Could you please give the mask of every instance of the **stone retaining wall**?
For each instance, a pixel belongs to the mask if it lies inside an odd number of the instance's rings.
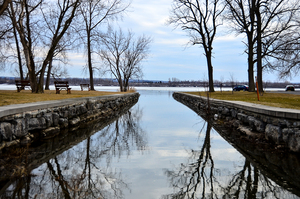
[[[229,125],[238,130],[251,136],[263,136],[267,141],[273,142],[279,146],[283,146],[294,152],[300,152],[300,111],[291,109],[283,109],[254,104],[244,102],[222,101],[224,100],[209,99],[205,97],[182,93],[174,93],[173,96],[176,100],[186,105],[199,114],[204,112],[208,112],[217,120],[221,119],[231,124]]]
[[[34,104],[30,104],[25,110],[20,108],[18,112],[17,108],[10,110],[10,109],[0,112],[1,117],[0,120],[0,150],[6,147],[18,145],[25,145],[40,137],[45,137],[58,132],[62,129],[69,128],[73,128],[80,125],[82,123],[94,120],[100,118],[108,118],[113,117],[117,114],[119,109],[123,109],[125,107],[131,107],[139,100],[139,93],[132,93],[130,94],[116,95],[85,98],[80,98],[59,102],[55,101],[43,102],[44,105],[35,107]],[[13,112],[15,114],[9,114]]]

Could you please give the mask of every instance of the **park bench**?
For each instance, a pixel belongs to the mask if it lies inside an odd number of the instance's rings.
[[[17,88],[17,92],[20,92],[21,90],[25,90],[26,87],[32,88],[30,86],[30,81],[28,80],[15,80],[15,83]]]
[[[82,91],[85,89],[87,89],[89,92],[90,90],[89,84],[80,84],[81,90]]]
[[[71,94],[71,88],[69,88],[69,84],[68,81],[56,81],[54,82],[56,90],[56,94],[60,94],[61,89],[62,90],[66,90],[67,92],[67,94]]]

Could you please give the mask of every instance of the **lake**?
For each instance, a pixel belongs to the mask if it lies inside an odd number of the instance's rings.
[[[287,182],[276,176],[275,172],[270,175],[266,173],[268,164],[264,162],[262,171],[255,163],[259,160],[250,159],[224,139],[214,128],[198,115],[187,107],[174,100],[172,94],[175,89],[155,88],[137,88],[141,95],[138,103],[128,112],[115,121],[104,128],[90,135],[84,140],[68,147],[69,149],[58,154],[31,171],[31,175],[12,181],[5,191],[0,192],[2,198],[119,198],[130,199],[201,198],[299,198],[300,195],[296,189],[298,182]],[[181,90],[193,90],[188,88],[181,88]]]

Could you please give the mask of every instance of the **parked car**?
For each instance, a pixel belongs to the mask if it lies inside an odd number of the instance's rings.
[[[246,85],[238,85],[234,87],[233,90],[234,91],[242,91],[240,90],[244,91],[248,91],[249,89],[250,88]]]
[[[295,91],[295,87],[292,85],[288,85],[285,87],[285,91]]]

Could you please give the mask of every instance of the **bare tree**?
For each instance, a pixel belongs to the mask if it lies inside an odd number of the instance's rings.
[[[1,16],[0,14],[0,52],[0,69],[3,70],[5,69],[5,65],[7,61],[9,58],[8,50],[7,49],[11,47],[12,33],[13,25],[12,27],[8,12],[4,12]]]
[[[60,77],[63,73],[65,77],[67,74],[60,65],[62,63],[67,65],[67,52],[73,45],[75,38],[71,35],[75,35],[75,31],[72,32],[71,28],[69,28],[71,23],[67,23],[66,23],[69,18],[70,22],[74,20],[76,9],[78,9],[78,5],[72,10],[72,4],[68,5],[66,1],[62,1],[58,4],[50,1],[51,2],[45,2],[40,8],[41,13],[43,18],[43,27],[44,31],[42,31],[41,36],[41,43],[48,48],[45,48],[45,53],[46,60],[43,61],[42,72],[45,73],[47,68],[47,75],[45,87],[46,90],[49,90],[50,79],[52,75],[53,78]],[[70,11],[74,11],[74,14]],[[54,46],[53,44],[58,43]],[[59,5],[62,4],[62,6]],[[55,70],[52,69],[55,68]]]
[[[45,72],[47,65],[48,67],[50,62],[51,64],[56,53],[59,53],[63,48],[61,43],[63,37],[67,31],[71,24],[71,23],[75,16],[75,14],[79,6],[81,1],[79,0],[69,1],[71,0],[61,0],[57,2],[56,6],[58,11],[53,17],[55,17],[54,21],[56,21],[57,22],[52,25],[53,24],[46,24],[51,26],[49,28],[52,33],[49,41],[49,47],[45,58],[43,61],[42,66],[40,71],[39,82],[38,84],[39,86],[38,92],[43,92],[44,76]]]
[[[4,13],[0,15],[0,20],[1,24],[0,29],[0,40],[8,39],[4,37],[8,34],[6,33],[12,32],[12,27],[11,23],[9,19],[9,15],[8,12],[4,12]],[[1,3],[1,0],[0,1]]]
[[[170,18],[168,22],[169,24],[173,24],[177,27],[180,26],[182,30],[187,31],[192,41],[190,41],[193,45],[200,44],[204,50],[204,54],[206,58],[208,70],[209,86],[209,91],[214,93],[213,76],[213,66],[212,62],[213,48],[213,42],[215,38],[217,31],[217,27],[221,25],[220,18],[221,14],[225,8],[222,4],[220,0],[211,0],[213,1],[205,0],[174,0]]]
[[[84,22],[84,30],[80,32],[84,33],[82,37],[85,42],[84,42],[87,54],[87,63],[89,72],[90,84],[91,90],[94,90],[94,83],[93,78],[94,74],[94,69],[92,61],[93,54],[95,53],[94,48],[94,44],[98,44],[99,40],[100,40],[101,34],[99,30],[100,25],[112,19],[116,19],[119,15],[125,11],[130,4],[123,4],[123,0],[84,0],[80,7],[80,12]]]
[[[249,81],[252,85],[253,71],[253,64],[256,63],[257,69],[257,76],[259,91],[263,93],[263,69],[269,68],[273,69],[276,64],[283,61],[286,65],[288,58],[296,58],[299,51],[299,33],[298,26],[295,20],[300,11],[299,6],[300,6],[299,1],[280,0],[225,0],[228,6],[230,11],[229,19],[234,23],[238,32],[242,33],[246,33],[247,37],[248,57]],[[295,65],[296,62],[289,62],[289,66]]]
[[[27,66],[32,90],[32,92],[36,92],[38,87],[37,84],[36,72],[36,68],[34,60],[34,45],[36,38],[34,32],[37,28],[37,18],[33,18],[38,8],[41,5],[42,1],[36,1],[30,2],[32,1],[23,0],[25,1],[20,1],[10,2],[10,6],[13,25],[17,30],[19,34],[21,43],[23,48],[23,51]]]
[[[52,60],[59,47],[62,38],[68,29],[74,17],[78,7],[80,3],[80,0],[61,0],[57,1],[55,5],[51,5],[55,8],[58,12],[48,17],[57,22],[53,24],[47,23],[50,21],[39,19],[38,15],[44,12],[38,12],[38,8],[41,8],[43,1],[32,2],[25,0],[23,1],[19,1],[10,4],[10,9],[11,9],[13,25],[15,26],[19,34],[29,74],[30,84],[31,84],[32,92],[43,92],[44,81],[44,77],[45,71],[48,65]],[[40,46],[41,49],[46,49],[45,57],[41,61],[40,65],[36,63],[35,58],[39,56],[40,51],[36,52],[34,49],[34,42],[36,45],[43,40],[42,36],[42,31],[38,32],[45,23],[51,31],[51,34],[47,35],[49,41],[46,46]]]
[[[248,62],[248,79],[249,91],[253,92],[254,90],[255,92],[254,73],[254,56],[255,34],[255,14],[254,12],[255,0],[225,0],[227,4],[228,10],[228,12],[224,15],[226,19],[231,21],[233,25],[232,27],[237,33],[242,34],[240,33],[245,33],[247,37],[247,41],[246,46],[247,46]]]
[[[284,78],[296,76],[299,72],[300,68],[300,51],[299,53],[300,46],[300,42],[299,44],[300,39],[299,30],[298,31],[294,33],[294,34],[287,38],[282,38],[273,46],[278,46],[278,52],[272,53],[269,60],[268,58],[266,61],[267,66],[271,67],[271,69],[274,69],[279,71],[279,76],[280,78]]]
[[[105,37],[103,37],[102,42],[105,47],[105,50],[101,50],[99,54],[102,59],[104,64],[108,69],[108,70],[117,80],[119,84],[121,92],[126,92],[129,87],[129,80],[132,78],[140,78],[142,75],[142,71],[141,62],[147,58],[148,54],[149,46],[152,40],[148,37],[144,36],[139,37],[135,39],[133,34],[129,31],[127,35],[124,34],[121,29],[118,31],[113,31],[110,29]]]
[[[295,21],[296,17],[300,14],[300,2],[295,0],[296,1],[282,0],[269,0],[265,1],[261,0],[256,0],[255,14],[256,18],[257,28],[257,74],[259,90],[261,92],[263,92],[263,81],[262,74],[263,70],[271,65],[269,61],[266,61],[270,58],[274,58],[276,63],[281,56],[276,57],[275,54],[287,54],[294,50],[299,53],[299,48],[290,49],[289,47],[282,51],[281,48],[283,46],[287,46],[284,44],[294,44],[295,40],[295,34],[299,35],[298,34],[299,28]],[[296,47],[300,46],[298,41]],[[297,36],[297,40],[299,40],[299,36]]]
[[[277,9],[273,9],[262,8],[262,14],[264,18],[268,17],[272,20],[269,25],[263,21],[263,28],[262,45],[263,67],[264,69],[279,70],[280,72],[280,77],[292,75],[291,72],[295,72],[294,76],[298,72],[299,68],[300,58],[299,60],[300,48],[300,33],[299,35],[300,28],[299,24],[300,18],[299,19],[300,11],[300,1],[291,1],[277,1]],[[275,6],[271,4],[276,2],[270,2],[269,7],[273,8]]]

